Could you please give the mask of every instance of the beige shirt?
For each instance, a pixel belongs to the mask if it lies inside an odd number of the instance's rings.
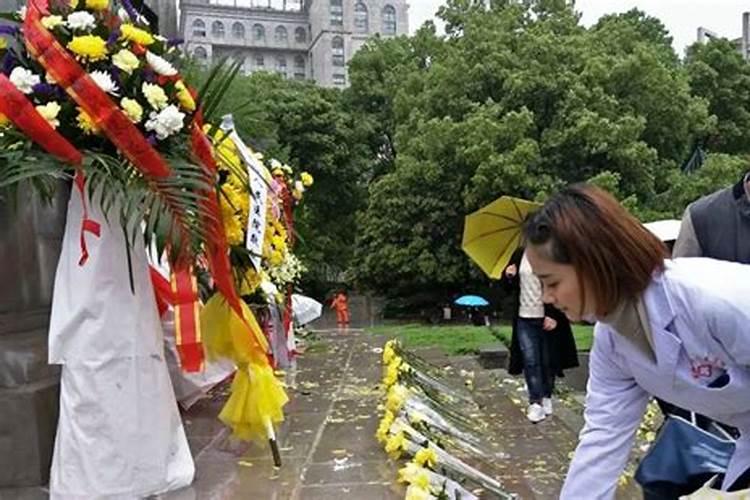
[[[651,359],[655,361],[653,335],[649,321],[647,312],[642,298],[626,300],[620,303],[615,310],[600,321],[609,325],[619,334],[628,339],[640,350],[650,356]]]
[[[520,288],[520,294],[519,317],[524,318],[544,318],[544,305],[542,299],[542,286],[540,281],[534,273],[524,252],[519,268]]]

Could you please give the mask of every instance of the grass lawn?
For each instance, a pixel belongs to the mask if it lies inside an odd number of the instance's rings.
[[[509,346],[511,338],[511,327],[507,325],[494,325],[490,327],[461,324],[451,325],[432,326],[423,324],[413,323],[409,324],[388,324],[366,329],[369,333],[384,335],[385,334],[396,335],[406,347],[428,347],[433,346],[442,348],[445,352],[452,355],[461,354],[477,353],[480,347],[496,342],[500,340]],[[579,350],[589,350],[591,346],[593,327],[585,325],[573,325],[573,331],[577,346]]]

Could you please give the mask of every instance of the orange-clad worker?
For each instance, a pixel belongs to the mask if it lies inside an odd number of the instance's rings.
[[[337,319],[337,323],[339,328],[344,327],[348,327],[350,319],[349,320],[348,300],[346,295],[343,291],[339,291],[332,300],[331,304],[331,308],[336,310]]]

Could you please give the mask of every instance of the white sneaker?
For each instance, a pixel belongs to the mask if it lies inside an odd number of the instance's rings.
[[[527,412],[527,419],[533,423],[537,423],[545,419],[546,415],[544,409],[539,403],[533,403],[528,406]]]
[[[552,398],[543,398],[542,403],[543,410],[546,416],[552,415],[553,411]]]

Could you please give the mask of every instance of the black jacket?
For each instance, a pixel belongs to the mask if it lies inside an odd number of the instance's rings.
[[[560,311],[551,305],[545,304],[545,315],[555,320],[557,324],[556,329],[549,333],[553,338],[552,350],[552,367],[558,375],[562,375],[562,370],[579,366],[577,351],[571,327],[567,317]],[[520,303],[520,279],[517,271],[513,278],[506,277],[504,269],[501,281],[506,290],[514,293],[512,334],[510,354],[509,373],[515,375],[523,373],[523,360],[517,333],[518,312]],[[518,270],[523,256],[523,247],[514,252],[508,265],[514,264]]]

